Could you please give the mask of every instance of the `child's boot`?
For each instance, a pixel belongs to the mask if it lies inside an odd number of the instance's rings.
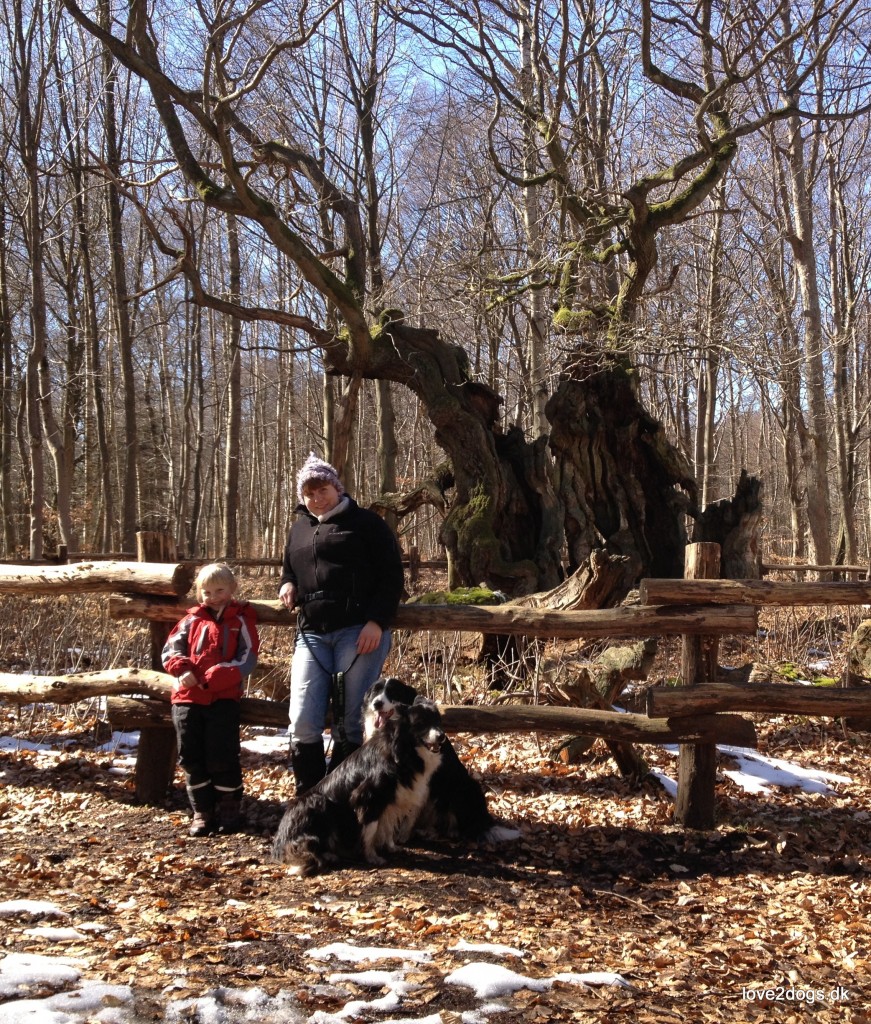
[[[215,792],[210,780],[195,786],[188,783],[187,790],[190,803],[194,813],[190,824],[189,833],[190,837],[198,837],[208,835],[215,831]]]

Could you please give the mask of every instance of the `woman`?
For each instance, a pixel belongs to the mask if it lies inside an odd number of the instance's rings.
[[[299,794],[312,786],[327,773],[322,731],[329,704],[333,700],[333,748],[331,768],[362,743],[361,706],[364,693],[380,674],[391,645],[390,626],[403,592],[404,580],[399,548],[393,532],[376,513],[361,508],[346,492],[333,466],[311,454],[297,475],[299,517],[290,530],[285,548],[279,598],[287,608],[298,607],[298,630],[291,670],[290,729],[291,765]]]

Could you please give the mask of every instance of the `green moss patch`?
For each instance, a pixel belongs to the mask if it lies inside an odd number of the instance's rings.
[[[408,603],[423,604],[454,605],[494,605],[502,603],[502,597],[485,587],[463,587],[452,590],[435,591],[412,597]]]

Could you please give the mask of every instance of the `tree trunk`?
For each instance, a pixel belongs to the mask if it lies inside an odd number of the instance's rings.
[[[185,450],[183,456],[185,492],[190,502],[185,531],[188,556],[195,557],[200,553],[200,524],[203,506],[203,475],[205,403],[205,389],[202,354],[203,346],[203,312],[195,306],[192,310],[186,334],[187,346],[186,351],[189,369],[184,398],[184,430],[182,439]],[[187,508],[183,501],[181,508]]]
[[[804,452],[807,490],[807,512],[816,563],[828,565],[832,560],[831,533],[831,509],[828,455],[828,400],[826,392],[824,357],[825,345],[814,233],[813,205],[801,123],[797,116],[789,120],[790,142],[788,155],[793,224],[788,239],[792,248],[802,299],[805,387],[809,412],[808,434]]]
[[[552,426],[550,446],[556,461],[557,492],[566,510],[566,536],[569,571],[574,572],[596,548],[628,559],[627,580],[634,581],[643,576],[681,577],[686,539],[682,518],[688,504],[695,505],[696,490],[689,466],[681,454],[666,439],[663,426],[646,412],[637,398],[637,371],[626,368],[616,356],[597,359],[591,354],[579,357],[548,404],[548,415]]]
[[[42,557],[45,496],[43,441],[49,445],[55,468],[57,522],[60,542],[73,551],[77,545],[73,536],[67,455],[53,408],[54,383],[51,378],[48,359],[48,321],[45,275],[44,179],[40,162],[47,97],[46,82],[51,65],[45,61],[55,43],[55,14],[36,7],[25,13],[24,4],[13,4],[8,14],[14,21],[14,51],[12,59],[19,154],[23,169],[24,207],[21,213],[29,274],[30,341],[26,375],[27,413],[31,472],[30,539],[31,558]]]
[[[527,249],[527,263],[531,267],[527,331],[528,345],[528,358],[523,362],[528,369],[527,383],[532,409],[532,428],[535,436],[546,435],[548,428],[545,410],[549,393],[545,364],[546,340],[550,330],[550,319],[546,304],[544,262],[544,246],[542,238],[542,186],[531,184],[523,189],[523,220]],[[535,109],[534,55],[533,50],[534,38],[529,0],[520,0],[518,7],[519,44],[521,63],[521,91],[527,110]],[[528,117],[523,122],[524,174],[528,181],[532,182],[541,171],[537,156],[539,127]]]
[[[858,557],[856,506],[857,462],[856,444],[858,431],[856,425],[864,416],[864,412],[854,407],[851,394],[849,356],[854,333],[858,294],[861,288],[853,277],[856,257],[852,250],[851,232],[846,207],[849,202],[844,183],[840,180],[834,157],[830,152],[826,161],[829,203],[829,272],[832,283],[833,349],[832,392],[836,469],[836,489],[839,523],[837,550],[837,562],[854,564]]]
[[[555,479],[544,441],[529,445],[516,427],[502,434],[499,424],[500,396],[484,385],[469,380],[463,350],[443,343],[435,333],[390,321],[383,329],[416,372],[404,380],[421,398],[435,428],[435,439],[450,457],[455,483],[453,498],[440,534],[449,556],[449,586],[487,584],[514,597],[556,587],[564,576],[562,544],[568,542],[568,573],[574,573],[596,549],[627,558],[624,593],[642,575],[681,576],[686,538],[682,520],[687,504],[695,501],[695,486],[684,458],[667,442],[662,425],[648,415],[638,400],[634,373],[615,358],[600,362],[591,357],[577,360],[546,408],[551,422],[550,448],[556,462]],[[563,510],[567,510],[566,536],[563,532]]]
[[[122,549],[126,551],[134,549],[139,506],[138,472],[139,442],[137,419],[137,393],[133,357],[133,342],[128,305],[128,294],[121,200],[117,186],[111,180],[106,186],[107,224],[109,238],[112,302],[122,374],[124,417],[124,452],[122,461],[121,526]],[[116,114],[116,75],[112,56],[107,47],[103,49],[103,80],[106,162],[111,172],[120,177],[120,160]],[[100,0],[99,21],[107,30],[112,21],[109,0]]]
[[[238,555],[238,519],[240,474],[241,400],[241,323],[237,317],[229,316],[225,325],[226,337],[227,397],[225,443],[223,532],[224,536],[224,556],[230,560]],[[236,301],[241,292],[241,269],[237,220],[231,214],[227,219],[227,232],[229,256],[229,287],[232,300]]]
[[[801,473],[797,434],[794,424],[795,419],[791,412],[785,418],[783,443],[784,459],[784,468],[789,504],[792,544],[792,561],[803,562],[807,555],[807,548],[802,496]]]
[[[393,494],[397,491],[397,461],[398,447],[396,433],[396,419],[390,381],[376,381],[377,458],[378,462],[378,495]],[[398,519],[393,511],[387,511],[385,517],[392,529],[396,530]]]
[[[721,281],[722,271],[722,228],[726,199],[725,180],[718,184],[708,256],[707,301],[705,307],[704,342],[700,356],[697,377],[698,412],[695,437],[695,472],[700,494],[700,504],[705,507],[711,499],[712,481],[715,459],[714,436],[721,348],[723,307]]]
[[[12,480],[12,451],[13,435],[12,398],[13,392],[12,365],[13,340],[10,320],[6,254],[6,205],[0,200],[0,507],[3,525],[3,552],[9,556],[15,550],[16,542]],[[0,191],[5,191],[5,171],[0,165]]]
[[[97,522],[92,525],[94,539],[98,550],[106,552],[114,550],[113,541],[116,520],[115,501],[112,484],[111,461],[104,383],[103,362],[101,354],[96,295],[91,254],[91,238],[85,204],[84,188],[80,185],[76,192],[76,218],[82,257],[82,269],[84,297],[87,378],[90,384],[94,427],[96,433],[98,470],[97,475],[99,493],[94,493],[93,505],[101,509]],[[77,147],[76,181],[81,181],[80,153]]]

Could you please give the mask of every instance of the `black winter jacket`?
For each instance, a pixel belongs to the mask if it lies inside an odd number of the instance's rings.
[[[384,629],[391,625],[404,589],[404,579],[399,548],[393,532],[381,517],[369,510],[361,508],[350,497],[348,507],[333,517],[321,522],[302,505],[297,508],[299,518],[290,529],[285,549],[280,587],[291,581],[296,587],[300,626],[313,632],[324,633],[373,620]]]

